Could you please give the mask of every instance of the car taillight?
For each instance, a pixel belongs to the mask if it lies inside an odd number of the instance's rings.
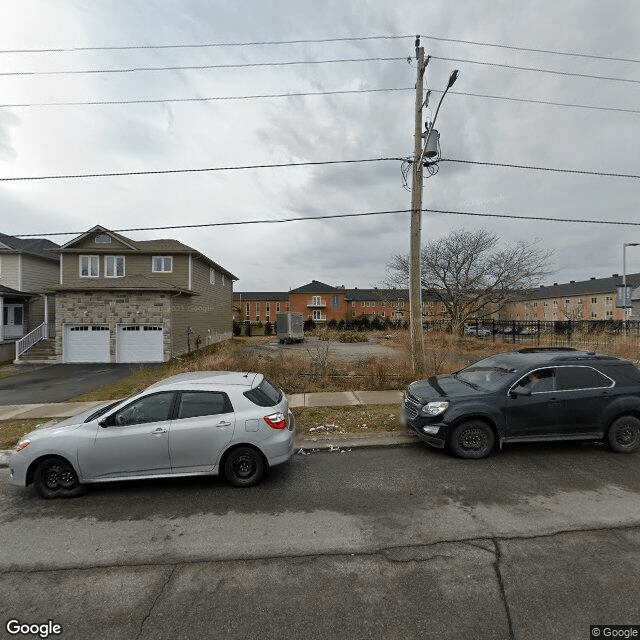
[[[275,413],[264,417],[264,419],[271,428],[276,429],[286,429],[287,427],[285,415],[282,413]]]

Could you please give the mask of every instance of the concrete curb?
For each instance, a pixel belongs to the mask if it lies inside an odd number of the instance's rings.
[[[294,454],[307,455],[312,452],[341,452],[357,448],[379,448],[409,446],[420,444],[420,440],[408,430],[398,432],[391,432],[366,434],[322,436],[296,438],[294,445]],[[13,450],[0,450],[0,468],[8,467],[9,456],[13,453]]]

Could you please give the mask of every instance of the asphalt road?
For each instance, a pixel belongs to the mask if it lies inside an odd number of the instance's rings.
[[[138,363],[134,364],[58,364],[30,367],[17,370],[16,374],[0,379],[0,405],[47,403],[63,402],[105,385],[128,377],[133,373],[148,365]]]
[[[274,469],[262,485],[248,490],[231,489],[222,480],[197,478],[96,485],[81,499],[44,502],[31,492],[6,485],[7,469],[0,470],[0,621],[61,624],[64,639],[299,638],[556,639],[588,639],[591,624],[640,624],[640,455],[615,455],[599,444],[571,444],[513,447],[482,461],[462,461],[422,446],[296,455],[289,464]]]

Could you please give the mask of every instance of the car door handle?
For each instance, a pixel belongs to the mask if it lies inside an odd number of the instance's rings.
[[[224,427],[231,426],[231,422],[227,421],[222,421],[218,423],[215,426],[219,428],[222,427]]]
[[[166,433],[167,433],[167,429],[162,428],[158,427],[153,432],[152,430],[151,435],[160,435]]]

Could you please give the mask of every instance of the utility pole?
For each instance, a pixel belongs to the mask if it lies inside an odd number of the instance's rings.
[[[412,204],[410,232],[410,324],[412,363],[413,373],[426,376],[426,357],[422,324],[421,265],[420,259],[421,243],[422,196],[423,180],[422,157],[423,152],[422,121],[425,64],[424,57],[424,48],[420,46],[420,38],[416,36],[417,79],[416,83],[414,156],[412,182]]]

